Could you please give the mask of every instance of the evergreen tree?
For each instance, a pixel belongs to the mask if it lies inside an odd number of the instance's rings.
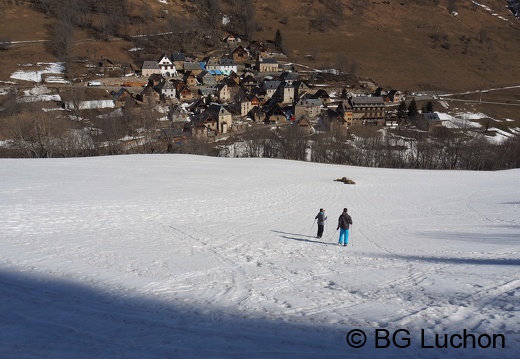
[[[404,100],[400,102],[398,107],[397,110],[397,114],[398,118],[402,119],[402,118],[406,117],[407,113],[407,107],[405,102]]]
[[[433,104],[431,100],[430,99],[422,108],[422,112],[425,113],[430,113],[434,112]]]
[[[282,35],[279,29],[277,29],[274,40],[274,43],[277,48],[281,50],[283,46],[283,40]]]
[[[412,99],[408,107],[408,117],[411,119],[415,119],[418,115],[419,114],[417,106],[415,99]]]
[[[346,99],[348,97],[348,93],[346,88],[343,88],[341,92],[340,96],[342,99]]]

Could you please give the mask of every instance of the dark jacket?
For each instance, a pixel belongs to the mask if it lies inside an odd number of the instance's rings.
[[[327,218],[324,213],[325,212],[319,212],[318,215],[316,215],[315,219],[317,219],[317,224],[322,226]]]
[[[353,224],[351,216],[346,212],[344,212],[339,216],[338,223],[338,230],[339,228],[348,230],[350,224]]]

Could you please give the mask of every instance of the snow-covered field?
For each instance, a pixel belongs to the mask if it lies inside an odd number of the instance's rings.
[[[53,74],[56,76],[50,76],[49,81],[47,82],[56,83],[69,83],[62,78],[64,70],[64,66],[63,63],[48,63],[40,62],[36,64],[36,69],[26,70],[20,70],[15,72],[11,74],[10,78],[14,79],[40,83],[43,79],[42,75]],[[34,66],[31,64],[23,64],[20,66],[24,66],[33,68]],[[58,76],[59,73],[62,76]]]
[[[520,351],[520,170],[493,172],[435,171],[373,169],[280,160],[215,158],[184,155],[140,155],[132,156],[38,160],[0,159],[0,358],[468,358],[517,358]],[[336,222],[344,206],[348,208],[354,222],[349,247],[337,246]],[[324,238],[315,239],[314,217],[322,206],[329,216]],[[357,182],[354,186],[332,181],[345,176]],[[361,329],[368,339],[362,348],[351,348],[363,338]]]

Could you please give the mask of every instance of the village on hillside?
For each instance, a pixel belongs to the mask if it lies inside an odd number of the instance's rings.
[[[317,86],[310,83],[308,72],[300,73],[292,63],[278,60],[260,41],[252,41],[246,46],[241,45],[234,36],[230,35],[223,39],[232,50],[224,56],[193,59],[182,53],[163,54],[157,61],[144,61],[139,75],[148,80],[143,90],[134,96],[135,101],[169,105],[168,119],[174,123],[183,123],[182,131],[196,137],[212,137],[243,130],[250,124],[293,125],[306,134],[322,131],[338,130],[346,132],[351,126],[397,126],[398,120],[395,109],[387,106],[399,104],[405,98],[399,90],[386,91],[366,82],[361,83],[363,96],[358,96],[344,88],[341,92],[327,90],[334,87],[325,85]],[[441,125],[441,121],[432,122],[429,117],[424,117],[431,126]],[[337,69],[322,72],[326,75],[334,74]],[[123,89],[116,94],[117,98],[128,91]]]
[[[281,55],[270,53],[265,45],[258,41],[252,41],[245,47],[232,34],[222,40],[232,51],[220,57],[209,56],[201,59],[192,58],[183,53],[162,54],[156,61],[143,61],[140,69],[135,72],[140,81],[132,82],[128,76],[119,90],[111,91],[114,107],[122,107],[131,101],[139,105],[165,106],[171,130],[161,132],[181,139],[186,136],[213,139],[229,134],[245,131],[249,126],[263,124],[280,126],[295,125],[303,136],[321,131],[341,131],[345,133],[354,126],[398,126],[405,118],[399,115],[395,107],[404,102],[404,94],[398,90],[385,90],[368,81],[356,81],[357,91],[350,87],[337,88],[337,84],[327,84],[326,78],[333,78],[339,75],[337,70],[299,71],[293,63],[276,59]],[[443,124],[436,113],[422,113],[416,124],[423,130],[430,130]],[[88,86],[110,85],[101,78],[88,82]],[[323,75],[322,82],[318,85],[309,80],[318,73]],[[69,109],[82,105],[72,100],[63,105]]]
[[[230,155],[229,150],[222,154],[222,146],[201,152],[194,149],[203,142],[234,144],[248,136],[254,140],[264,141],[264,149],[252,151],[251,156],[267,156],[366,165],[428,167],[433,163],[423,159],[421,143],[431,134],[440,141],[438,149],[426,155],[438,157],[432,165],[449,168],[462,164],[468,168],[489,166],[490,160],[480,158],[477,165],[467,164],[457,156],[452,162],[449,158],[456,151],[449,148],[472,145],[483,151],[489,151],[475,135],[465,136],[468,128],[480,136],[484,134],[490,144],[497,143],[493,135],[501,131],[488,125],[494,121],[480,114],[473,123],[471,118],[458,119],[434,110],[434,105],[448,107],[447,102],[433,94],[425,96],[396,89],[379,87],[373,79],[362,79],[351,72],[334,69],[318,69],[291,62],[272,41],[265,43],[255,40],[245,43],[231,34],[221,39],[220,50],[198,57],[173,50],[139,62],[137,68],[102,57],[97,60],[84,61],[84,74],[73,78],[59,78],[63,68],[59,63],[39,63],[36,70],[15,72],[10,83],[0,91],[0,95],[10,94],[15,103],[55,103],[55,108],[43,106],[43,116],[22,112],[15,114],[15,124],[6,136],[5,125],[0,144],[6,156],[48,157],[55,156],[88,156],[104,154],[172,152],[189,152],[218,155]],[[259,130],[274,131],[276,151],[271,152],[274,137],[257,138]],[[50,127],[41,133],[34,133],[33,121],[43,121]],[[389,147],[384,158],[368,159],[385,147]],[[283,144],[287,136],[300,138],[299,143]],[[373,148],[377,152],[356,153],[356,148]],[[449,138],[464,135],[464,141],[455,143]],[[330,148],[321,153],[315,149],[318,145]],[[311,158],[307,149],[312,144],[314,148]],[[375,136],[380,138],[374,141],[362,139]],[[36,83],[36,87],[27,85],[27,81]],[[512,135],[502,131],[505,139]],[[334,148],[336,142],[344,146]],[[141,51],[137,48],[128,51]]]

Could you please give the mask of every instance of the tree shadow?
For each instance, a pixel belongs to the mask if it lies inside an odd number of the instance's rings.
[[[520,226],[512,224],[503,224],[505,225],[492,226],[501,229],[501,231],[489,232],[467,232],[445,231],[439,231],[420,233],[418,235],[429,238],[433,240],[440,239],[456,240],[459,241],[476,243],[483,242],[487,242],[499,245],[520,245]]]
[[[396,258],[408,261],[437,263],[458,264],[481,265],[489,265],[516,266],[520,266],[520,258],[479,258],[457,257],[435,257],[431,256],[409,255],[404,255],[394,254],[396,255],[383,254],[382,257],[391,258]]]
[[[368,336],[368,342],[363,348],[353,349],[346,344],[346,336],[353,328],[347,321],[317,322],[305,317],[291,321],[287,318],[266,319],[263,311],[240,312],[210,304],[204,305],[139,297],[129,291],[125,293],[120,290],[110,293],[66,280],[25,273],[2,270],[0,274],[0,324],[0,351],[2,358],[40,357],[59,358],[224,358],[379,358],[436,358],[443,354],[457,354],[457,358],[474,358],[481,354],[491,353],[503,358],[513,358],[519,343],[513,343],[505,349],[497,351],[423,349],[418,347],[419,337],[413,332],[409,335],[413,344],[410,348],[402,349],[392,346],[383,349],[374,347],[374,329],[367,325],[364,329]],[[385,328],[392,330],[390,322]]]
[[[318,358],[323,354],[333,357],[343,357],[349,352],[344,340],[349,327],[339,325],[290,323],[282,318],[276,320],[262,319],[262,313],[241,313],[209,304],[201,305],[133,296],[130,292],[119,294],[111,294],[69,281],[0,270],[0,324],[0,353],[2,358],[40,357],[59,358],[267,358]]]

